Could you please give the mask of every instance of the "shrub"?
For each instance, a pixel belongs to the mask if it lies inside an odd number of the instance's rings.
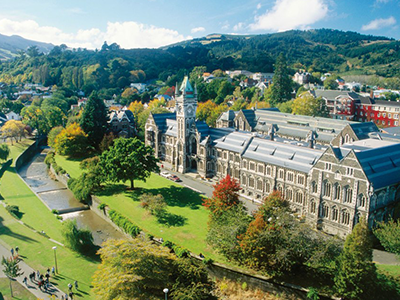
[[[86,180],[81,179],[82,176],[77,179],[71,178],[68,181],[68,188],[72,191],[74,195],[79,201],[84,202],[89,201],[91,196],[90,197],[91,189],[86,185],[88,184],[84,181]]]
[[[203,265],[204,263],[207,267],[208,266],[212,265],[214,261],[212,260],[214,259],[208,258],[204,258],[203,261]]]
[[[15,205],[7,205],[6,208],[7,211],[14,217],[18,219],[22,218],[21,217],[21,214],[19,210],[19,207]]]
[[[150,234],[147,234],[147,236],[150,241],[154,239],[154,235]]]
[[[94,247],[93,241],[93,237],[91,231],[87,229],[78,229],[76,220],[70,221],[72,220],[67,220],[63,222],[62,227],[61,233],[64,239],[65,245],[75,251],[84,254],[89,254],[93,253]]]
[[[63,217],[59,215],[58,215],[55,217],[59,220],[63,220]]]
[[[57,214],[58,216],[59,212],[59,211],[55,209],[51,209],[53,210],[51,211],[53,214]]]
[[[172,248],[176,245],[172,242],[167,240],[163,242],[162,245],[162,246],[167,247],[171,249],[174,249]]]
[[[106,203],[102,203],[97,207],[101,210],[104,210],[107,206],[107,204]]]
[[[109,216],[112,222],[116,224],[117,226],[121,228],[127,233],[133,237],[135,237],[140,234],[141,230],[141,229],[126,218],[114,210],[110,210],[109,212]]]
[[[182,258],[186,258],[190,256],[190,251],[185,248],[176,245],[172,248],[177,257]]]
[[[152,215],[158,215],[158,216],[164,212],[167,205],[164,198],[161,194],[156,195],[150,194],[143,194],[140,199],[141,199],[141,206],[146,209],[150,211]]]

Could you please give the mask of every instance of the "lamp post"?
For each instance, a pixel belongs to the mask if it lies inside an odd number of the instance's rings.
[[[55,246],[53,246],[52,249],[54,250],[54,254],[55,264],[56,272],[58,273],[57,261],[56,252],[57,247]]]
[[[168,288],[164,288],[166,289],[163,289],[163,291],[165,294],[165,300],[167,300],[167,295],[169,291]]]

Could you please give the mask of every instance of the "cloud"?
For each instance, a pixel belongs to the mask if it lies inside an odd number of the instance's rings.
[[[381,19],[383,18],[373,20],[369,23],[365,25],[363,25],[361,29],[364,31],[382,29],[380,28],[387,27],[397,24],[396,23],[396,19],[392,16],[386,19]]]
[[[256,8],[257,10],[261,9],[262,6],[261,3],[258,3]]]
[[[376,0],[377,3],[385,3],[385,4],[391,1],[392,0]]]
[[[40,26],[37,22],[32,20],[18,21],[13,21],[5,18],[0,20],[0,33],[7,35],[19,35],[27,39],[44,42],[52,43],[58,45],[65,44],[73,48],[86,48],[91,49],[100,48],[105,40],[109,44],[115,42],[123,48],[154,48],[178,42],[187,39],[191,39],[191,36],[184,36],[176,31],[170,29],[143,24],[135,22],[108,22],[106,30],[102,31],[97,28],[93,28],[85,30],[80,30],[75,33],[66,33],[56,27],[46,26]]]
[[[68,12],[74,14],[85,14],[85,13],[82,9],[78,7],[74,7],[74,8],[67,9]]]
[[[205,28],[203,27],[195,27],[197,28],[192,28],[191,31],[191,33],[195,33],[204,32],[205,30]]]
[[[305,29],[309,27],[309,25],[313,24],[325,18],[328,12],[329,8],[326,0],[275,0],[275,3],[272,9],[261,15],[255,17],[255,22],[249,26],[251,30],[260,30],[283,31],[294,29]]]
[[[233,30],[235,31],[239,31],[243,29],[245,26],[246,25],[242,22],[239,23],[233,26]]]

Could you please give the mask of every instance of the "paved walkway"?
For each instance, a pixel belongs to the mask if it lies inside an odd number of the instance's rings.
[[[19,262],[19,266],[24,274],[18,277],[16,280],[30,292],[39,299],[47,300],[48,299],[53,299],[50,295],[55,295],[57,299],[61,299],[61,295],[65,295],[66,294],[59,290],[56,286],[52,284],[52,279],[50,276],[50,287],[46,292],[43,287],[41,291],[38,286],[38,282],[36,281],[31,282],[29,279],[29,274],[35,271],[22,260]],[[11,255],[10,249],[7,248],[0,244],[0,257],[10,257]],[[1,266],[0,271],[0,277],[6,277],[3,272],[3,268]],[[27,285],[23,284],[23,279],[25,276],[28,278]],[[38,270],[42,272],[45,272],[45,270]]]

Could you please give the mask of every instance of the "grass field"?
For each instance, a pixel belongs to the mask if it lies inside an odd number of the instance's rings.
[[[121,184],[111,184],[106,186],[102,191],[95,195],[103,202],[129,219],[135,224],[142,228],[144,232],[149,233],[157,237],[161,237],[165,240],[169,240],[186,248],[196,254],[201,253],[206,256],[222,262],[226,262],[225,258],[209,248],[205,241],[207,230],[208,212],[202,205],[202,199],[201,195],[187,188],[181,186],[156,174],[152,174],[150,178],[145,182],[139,181],[135,181],[135,191],[127,190],[127,185]],[[140,195],[144,193],[162,194],[168,205],[167,212],[162,219],[151,215],[144,209],[140,205]],[[57,164],[63,168],[73,177],[72,173],[77,177],[82,172],[79,168],[79,161],[67,159],[57,154],[55,157]]]
[[[31,228],[40,231],[44,230],[49,237],[55,240],[62,242],[62,237],[60,231],[62,226],[61,222],[57,219],[26,185],[18,175],[12,165],[5,173],[0,180],[0,200],[9,205],[18,205],[22,214],[21,220],[30,227],[23,225],[9,215],[3,206],[0,206],[0,243],[9,248],[19,245],[20,251],[28,265],[43,272],[54,264],[54,255],[52,247],[56,245],[57,249],[58,267],[61,275],[57,277],[57,283],[60,288],[65,291],[69,282],[76,280],[80,283],[81,291],[79,299],[93,299],[93,295],[90,294],[91,277],[98,265],[98,261],[77,254],[64,247],[56,244],[40,234],[34,232]],[[29,142],[26,142],[24,147],[22,143],[10,147],[12,157],[16,157],[28,146]]]
[[[37,300],[37,298],[28,291],[16,281],[13,281],[12,284],[13,293],[13,297],[11,297],[9,285],[9,279],[5,278],[0,278],[0,300],[12,300],[10,299],[19,300]]]

